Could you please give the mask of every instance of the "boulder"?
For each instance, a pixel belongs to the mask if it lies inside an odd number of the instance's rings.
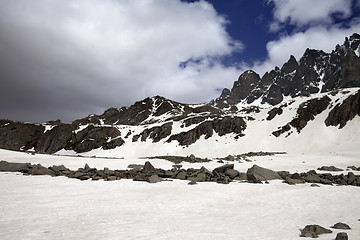
[[[225,174],[226,170],[230,169],[234,169],[234,164],[225,164],[225,165],[218,167],[213,170],[213,172],[216,172],[220,174]]]
[[[330,228],[338,229],[347,230],[351,229],[350,226],[344,223],[339,222],[337,223],[333,226]]]
[[[303,229],[301,231],[300,237],[306,237],[317,238],[319,234],[320,235],[323,234],[332,233],[332,231],[321,226],[317,225],[308,225]]]
[[[31,164],[29,163],[15,163],[4,161],[0,161],[0,172],[28,172],[31,166]]]
[[[339,232],[338,234],[337,232],[337,235],[335,239],[336,240],[348,240],[348,236],[347,233],[343,232]]]
[[[154,174],[152,175],[149,177],[148,177],[147,181],[150,183],[156,183],[162,181],[163,179],[158,176],[159,175]]]
[[[49,175],[53,176],[55,175],[53,171],[48,168],[41,166],[43,165],[38,164],[36,165],[32,165],[32,166],[28,172],[27,173],[27,174],[34,175]]]
[[[239,174],[240,174],[238,170],[232,169],[226,169],[225,174],[227,176],[231,178],[232,179],[236,178]]]
[[[144,165],[143,170],[142,170],[145,175],[152,175],[155,171],[156,170],[153,166],[149,161],[146,161]]]
[[[261,167],[257,165],[254,165],[250,168],[249,168],[246,174],[247,174],[247,178],[249,182],[255,183],[259,183],[263,181],[278,179],[282,179],[280,175],[276,172],[272,170],[264,168]]]
[[[319,168],[318,169],[318,170],[327,171],[345,171],[342,169],[338,168],[334,166],[323,166]]]

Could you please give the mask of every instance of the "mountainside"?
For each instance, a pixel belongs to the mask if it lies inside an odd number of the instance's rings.
[[[337,45],[335,49],[330,53],[326,53],[320,50],[306,50],[299,62],[293,56],[283,65],[281,69],[277,67],[273,70],[264,74],[261,78],[258,74],[251,70],[244,72],[234,84],[231,90],[224,88],[220,97],[212,101],[211,104],[222,108],[231,106],[240,102],[250,104],[257,100],[262,103],[267,103],[271,105],[275,105],[281,103],[284,99],[288,97],[307,96],[311,94],[327,92],[338,89],[350,87],[360,87],[360,35],[356,33],[346,39],[343,45]]]
[[[187,155],[191,153],[204,157],[236,154],[252,151],[337,151],[357,149],[360,144],[360,60],[360,35],[354,34],[329,54],[322,51],[308,49],[298,63],[293,56],[281,69],[277,68],[261,77],[253,71],[243,72],[231,90],[224,89],[220,97],[209,104],[183,104],[158,96],[147,98],[128,107],[110,108],[100,115],[93,115],[65,124],[58,121],[52,121],[42,124],[21,123],[8,120],[0,120],[0,148],[15,150],[29,150],[38,153],[48,153],[73,154],[121,157],[166,155]]]

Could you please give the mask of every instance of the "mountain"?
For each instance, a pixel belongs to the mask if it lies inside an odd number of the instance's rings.
[[[274,106],[280,103],[286,98],[290,97],[305,96],[316,93],[323,93],[338,89],[350,87],[360,87],[360,35],[356,33],[346,39],[343,45],[337,45],[335,49],[330,53],[326,53],[320,50],[315,50],[307,49],[299,61],[293,56],[283,65],[281,69],[277,67],[273,70],[264,74],[261,78],[256,72],[249,70],[240,75],[239,79],[235,81],[231,90],[224,88],[220,97],[211,102],[212,105],[222,108],[241,103],[251,104],[258,100],[262,104],[267,103]]]
[[[316,151],[342,151],[356,149],[360,146],[360,74],[360,35],[354,34],[347,38],[342,46],[338,46],[330,53],[307,49],[298,63],[292,55],[281,69],[277,68],[261,77],[253,71],[247,71],[241,74],[231,90],[225,88],[220,97],[208,104],[183,104],[158,96],[144,99],[128,107],[110,108],[100,115],[92,115],[66,124],[59,121],[51,121],[41,124],[24,123],[7,120],[0,120],[0,148],[15,150],[30,151],[37,153],[78,154],[92,156],[131,157],[165,155],[187,155],[191,153],[205,157],[221,156],[252,151],[282,151],[293,152]]]

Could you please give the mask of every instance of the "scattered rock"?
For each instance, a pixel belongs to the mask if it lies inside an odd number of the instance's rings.
[[[351,229],[350,226],[344,223],[339,222],[337,223],[333,226],[330,228],[338,229],[347,230]]]
[[[317,238],[318,236],[319,235],[323,234],[332,233],[332,231],[321,226],[317,225],[306,225],[304,229],[300,230],[301,232],[300,237],[306,237]]]

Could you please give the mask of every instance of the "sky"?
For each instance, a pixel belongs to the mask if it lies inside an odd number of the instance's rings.
[[[198,1],[174,0],[45,0],[30,1],[26,0],[0,0],[0,119],[34,122],[42,122],[59,119],[67,122],[93,114],[100,114],[110,107],[128,106],[147,97],[159,95],[184,103],[204,103],[219,96],[224,87],[230,88],[242,72],[248,69],[254,70],[261,75],[277,66],[281,67],[292,54],[299,61],[306,48],[320,49],[330,53],[337,44],[342,44],[345,38],[353,33],[360,33],[360,0],[202,0]]]

